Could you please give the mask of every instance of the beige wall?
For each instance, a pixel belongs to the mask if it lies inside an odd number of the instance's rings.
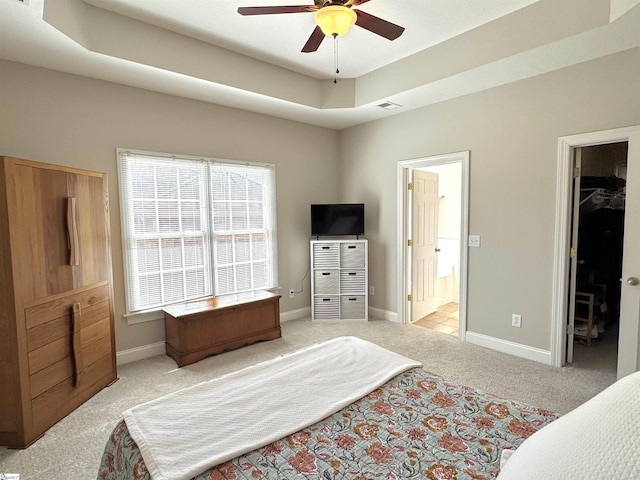
[[[299,286],[309,264],[309,204],[335,201],[337,197],[338,135],[335,131],[223,107],[18,64],[0,61],[0,154],[106,172],[109,176],[117,351],[164,341],[164,325],[161,320],[129,326],[123,316],[125,310],[118,186],[115,148],[119,147],[162,152],[272,163],[276,164],[279,276],[283,292]],[[286,293],[281,300],[281,312],[310,306],[308,293],[290,301]],[[307,278],[305,292],[309,291]]]
[[[469,250],[468,331],[550,351],[553,271],[556,173],[558,138],[567,135],[640,124],[640,48],[572,67],[341,131],[341,193],[343,197],[359,197],[367,203],[367,237],[370,243],[370,284],[376,286],[376,297],[370,297],[371,306],[393,312],[397,311],[396,244],[396,170],[398,161],[460,151],[470,150],[470,234],[482,235],[482,247]],[[522,314],[522,329],[510,327],[512,313]]]
[[[482,235],[482,248],[469,250],[468,330],[549,351],[550,339],[557,144],[559,136],[640,124],[640,48],[612,56],[338,132],[317,127],[8,62],[0,62],[0,154],[109,172],[117,334],[118,351],[164,341],[162,321],[129,326],[124,319],[124,293],[115,147],[276,163],[277,177],[279,275],[282,291],[297,287],[307,268],[309,231],[308,204],[336,201],[366,202],[366,236],[370,242],[370,284],[376,286],[376,295],[370,298],[371,306],[392,312],[397,312],[396,245],[396,171],[397,161],[470,149],[470,233]],[[306,293],[291,301],[285,295],[280,305],[283,312],[310,306]],[[522,313],[522,329],[510,328],[511,313]]]

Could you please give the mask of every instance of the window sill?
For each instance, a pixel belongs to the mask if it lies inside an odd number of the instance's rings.
[[[157,310],[153,310],[135,313],[126,314],[122,316],[126,319],[128,325],[132,325],[154,321],[160,320],[164,319],[164,314],[162,309]]]

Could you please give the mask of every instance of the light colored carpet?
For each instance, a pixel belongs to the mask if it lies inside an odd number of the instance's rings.
[[[587,400],[615,381],[615,365],[610,358],[601,359],[594,348],[584,354],[577,352],[581,360],[570,367],[556,368],[463,343],[454,337],[412,325],[400,325],[381,320],[352,323],[345,322],[313,323],[307,318],[282,323],[283,337],[277,340],[259,343],[212,357],[179,369],[173,360],[164,355],[121,366],[118,381],[98,394],[50,429],[44,436],[27,449],[21,450],[0,449],[0,473],[19,473],[21,480],[61,479],[70,480],[95,479],[104,446],[113,427],[120,419],[123,411],[135,405],[171,392],[308,345],[343,335],[354,335],[421,362],[426,370],[439,374],[450,380],[500,396],[517,400],[563,414]]]

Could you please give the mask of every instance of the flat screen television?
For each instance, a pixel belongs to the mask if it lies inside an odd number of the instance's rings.
[[[327,236],[364,235],[364,204],[360,203],[353,203],[351,204],[312,204],[310,209],[311,215],[311,235],[316,237],[323,236]]]

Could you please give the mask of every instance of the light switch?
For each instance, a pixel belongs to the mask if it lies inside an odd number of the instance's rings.
[[[481,239],[480,235],[469,235],[468,238],[468,246],[471,247],[480,247],[481,243]]]

